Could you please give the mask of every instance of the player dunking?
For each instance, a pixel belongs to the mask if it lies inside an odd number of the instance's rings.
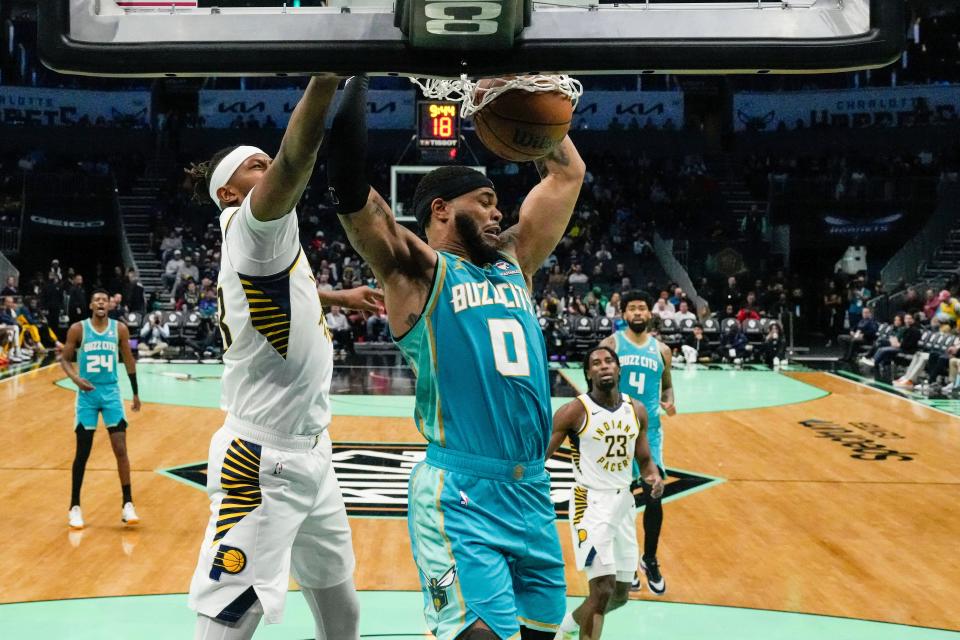
[[[416,376],[416,426],[429,441],[425,462],[413,469],[409,487],[409,531],[422,586],[428,625],[439,640],[546,639],[553,637],[565,611],[563,563],[543,460],[552,429],[545,346],[529,294],[530,279],[561,239],[579,194],[585,167],[569,137],[536,164],[542,178],[523,201],[517,225],[503,232],[494,186],[482,173],[460,166],[441,167],[422,178],[415,191],[415,214],[428,239],[426,243],[396,222],[386,202],[366,181],[366,77],[349,80],[331,128],[329,178],[349,240],[383,283],[390,330]]]
[[[130,335],[127,326],[108,317],[109,294],[103,289],[93,291],[90,304],[91,318],[74,324],[69,328],[60,363],[66,374],[78,386],[75,421],[76,452],[72,470],[71,505],[68,516],[68,523],[71,529],[83,529],[84,522],[80,505],[80,495],[86,464],[90,454],[100,414],[109,434],[111,445],[116,458],[122,491],[121,521],[127,525],[136,525],[140,522],[132,501],[130,467],[126,444],[127,424],[118,382],[118,350],[122,357],[133,392],[132,408],[136,413],[141,407],[136,376],[136,364],[129,345]]]
[[[621,311],[627,327],[603,340],[600,344],[614,350],[619,356],[621,367],[620,390],[639,401],[646,408],[649,418],[647,436],[653,458],[663,478],[667,478],[663,458],[662,430],[660,416],[661,410],[669,416],[676,413],[671,374],[671,349],[648,333],[649,324],[652,318],[652,301],[645,292],[633,291],[624,294],[621,300]],[[634,464],[634,475],[639,478],[643,488],[644,506],[643,522],[644,534],[644,550],[639,569],[644,573],[649,589],[656,595],[663,595],[667,588],[656,556],[663,519],[662,498],[653,495],[651,488],[639,475]],[[635,587],[640,588],[639,579]]]
[[[569,513],[573,547],[578,570],[586,571],[589,581],[589,597],[563,620],[558,638],[573,638],[578,631],[585,640],[600,639],[605,614],[622,606],[627,602],[632,579],[639,559],[636,528],[636,510],[631,486],[634,462],[638,465],[653,496],[660,499],[663,489],[662,479],[652,459],[646,435],[648,413],[641,404],[620,391],[620,365],[616,353],[608,347],[599,346],[587,351],[583,367],[589,391],[560,408],[554,416],[552,437],[545,459],[550,458],[568,437],[570,441],[575,482],[571,490]]]
[[[221,208],[222,258],[218,282],[219,320],[225,347],[221,406],[227,413],[224,425],[211,439],[206,486],[211,500],[211,514],[190,589],[189,605],[198,612],[196,639],[233,640],[251,638],[262,616],[268,624],[281,622],[291,568],[314,617],[317,639],[346,640],[358,638],[358,607],[352,577],[354,561],[349,524],[331,460],[329,391],[333,364],[332,341],[327,330],[314,278],[301,247],[295,207],[309,181],[324,131],[324,120],[338,83],[335,78],[312,78],[290,121],[275,159],[254,147],[242,146],[218,152],[210,162],[191,169],[198,188]],[[367,309],[374,293],[367,288],[325,294],[326,302]]]

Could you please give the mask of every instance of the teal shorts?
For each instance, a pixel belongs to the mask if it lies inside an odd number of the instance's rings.
[[[429,627],[438,640],[452,640],[479,619],[503,639],[519,638],[520,626],[555,633],[566,611],[563,556],[555,524],[555,511],[549,495],[550,480],[542,461],[520,464],[455,452],[430,444],[426,459],[413,470],[410,478],[408,528],[424,596],[424,613]]]
[[[76,405],[76,424],[82,425],[85,429],[94,430],[98,427],[98,416],[102,413],[104,425],[108,427],[116,426],[126,418],[118,384],[97,386],[92,392],[78,391]]]

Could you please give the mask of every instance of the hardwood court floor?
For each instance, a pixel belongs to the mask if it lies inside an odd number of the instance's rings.
[[[670,588],[664,600],[812,613],[960,630],[956,604],[960,599],[960,463],[960,419],[825,373],[796,373],[787,375],[830,394],[816,400],[758,409],[682,414],[664,420],[667,466],[722,478],[726,481],[668,503],[659,559]],[[154,471],[205,460],[210,436],[223,420],[217,409],[146,402],[141,414],[128,414],[134,497],[144,524],[134,530],[123,529],[119,520],[120,495],[114,460],[103,428],[98,431],[84,484],[83,501],[87,529],[80,536],[67,534],[66,518],[73,451],[73,393],[54,384],[62,375],[57,366],[0,382],[0,402],[5,409],[0,434],[0,483],[6,488],[0,531],[5,561],[0,564],[0,603],[115,595],[184,593],[189,583],[208,510],[206,494]],[[404,519],[352,518],[358,562],[356,584],[363,590],[417,590]],[[330,429],[335,442],[422,442],[409,418],[337,416]],[[729,378],[729,394],[743,393],[751,373],[743,372]],[[584,594],[584,578],[567,570],[570,594]],[[567,522],[557,522],[567,559],[571,558]],[[691,404],[698,385],[694,375],[684,390]],[[682,412],[686,397],[677,394]]]

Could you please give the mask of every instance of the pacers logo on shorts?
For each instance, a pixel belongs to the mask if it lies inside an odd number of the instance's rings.
[[[243,551],[237,548],[225,545],[221,545],[216,553],[211,571],[209,576],[212,580],[219,581],[221,574],[225,572],[229,574],[238,574],[243,570],[246,564],[246,557]]]
[[[429,578],[428,585],[432,601],[436,611],[439,611],[448,604],[447,588],[453,585],[456,578],[456,568],[455,566],[448,569],[439,579],[435,578]]]

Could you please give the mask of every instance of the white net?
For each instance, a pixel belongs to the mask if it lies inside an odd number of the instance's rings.
[[[507,91],[520,90],[531,92],[550,92],[559,91],[570,98],[575,108],[583,90],[581,82],[567,75],[543,75],[521,76],[497,79],[497,84],[483,90],[478,102],[477,89],[480,83],[463,74],[459,79],[439,78],[410,78],[411,82],[418,86],[426,98],[440,100],[453,100],[461,103],[461,116],[470,117],[485,106]]]

